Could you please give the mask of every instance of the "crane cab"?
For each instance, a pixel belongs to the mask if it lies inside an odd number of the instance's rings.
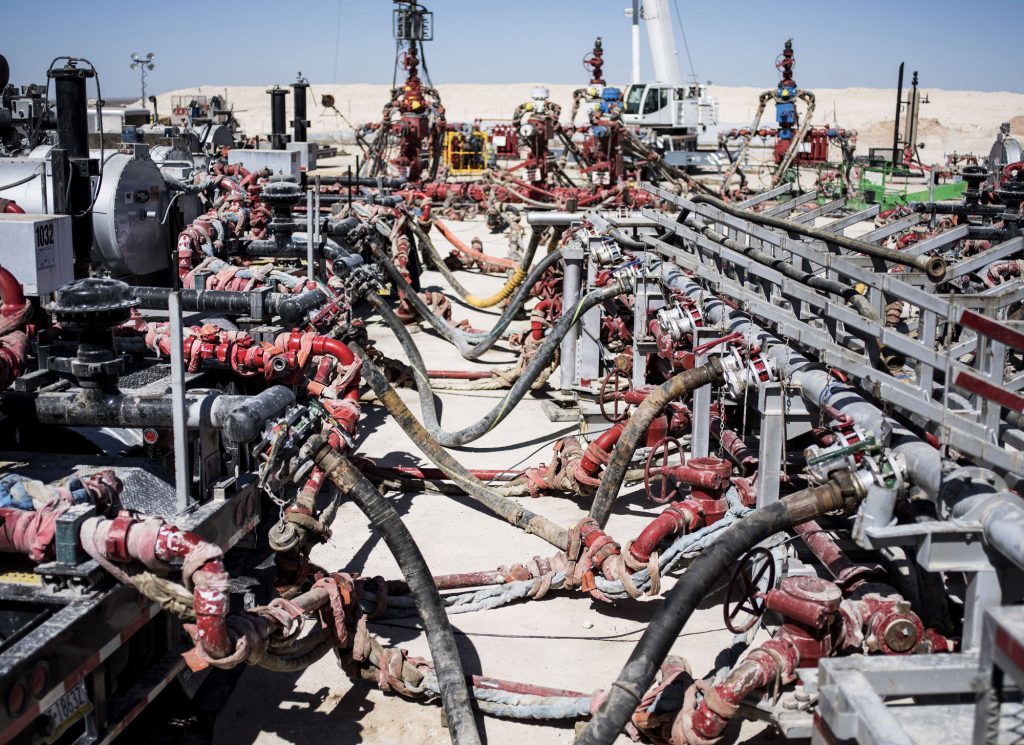
[[[659,128],[687,128],[700,133],[713,130],[717,132],[718,118],[718,103],[716,99],[708,95],[707,85],[696,83],[676,86],[666,83],[653,82],[633,84],[627,90],[624,104],[623,121],[630,125]]]

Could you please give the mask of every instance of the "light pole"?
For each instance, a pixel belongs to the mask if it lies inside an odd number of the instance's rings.
[[[141,95],[142,105],[146,106],[146,85],[145,83],[147,71],[152,71],[155,67],[154,61],[155,57],[154,53],[148,52],[144,58],[133,52],[131,56],[131,69],[139,69],[141,78]]]

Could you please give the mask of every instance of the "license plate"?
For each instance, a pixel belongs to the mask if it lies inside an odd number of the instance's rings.
[[[52,743],[57,739],[73,724],[79,720],[93,708],[88,698],[84,681],[80,682],[64,694],[52,705],[46,710],[45,714],[50,720],[50,728],[45,742]]]

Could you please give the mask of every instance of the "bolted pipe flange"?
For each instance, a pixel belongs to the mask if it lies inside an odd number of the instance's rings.
[[[53,302],[46,307],[47,312],[53,314],[62,327],[73,330],[106,330],[129,320],[132,308],[139,304],[139,300],[132,295],[131,288],[124,282],[108,278],[88,278],[74,281],[62,287],[57,291]]]
[[[981,185],[985,182],[988,177],[988,170],[984,166],[978,165],[971,165],[963,168],[961,172],[963,180],[967,183],[967,187],[965,191],[965,198],[969,201],[976,202],[980,196],[981,190]]]
[[[291,208],[300,204],[303,200],[303,193],[301,187],[290,177],[273,177],[263,186],[259,200],[276,211],[280,208],[287,208],[289,214]]]

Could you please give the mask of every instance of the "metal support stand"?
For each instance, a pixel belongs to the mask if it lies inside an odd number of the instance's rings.
[[[635,295],[633,329],[633,368],[632,381],[635,388],[646,384],[647,360],[649,354],[657,352],[657,346],[648,329],[648,323],[653,314],[666,305],[660,287],[660,282],[652,277],[646,277],[636,282]]]
[[[171,345],[170,352],[172,411],[176,504],[179,513],[183,512],[190,506],[190,480],[188,450],[188,433],[186,423],[186,410],[183,349],[183,328],[180,293],[176,291],[168,295],[168,305]]]
[[[964,625],[962,639],[963,651],[976,650],[981,644],[983,632],[984,618],[986,611],[997,608],[1002,602],[1002,590],[995,570],[989,570],[972,573],[968,575],[968,580],[964,611]]]
[[[583,251],[578,247],[567,246],[562,251],[565,268],[563,278],[563,313],[575,306],[579,299],[582,279],[582,273]],[[577,333],[569,333],[563,339],[560,346],[560,389],[567,392],[573,389],[576,375]]]
[[[768,382],[760,386],[758,396],[758,406],[760,433],[756,507],[761,508],[778,500],[783,459],[785,458],[785,399],[782,382]]]
[[[602,364],[603,347],[600,341],[602,306],[598,305],[585,312],[581,318],[576,355],[576,384],[582,388],[592,389],[595,382],[599,380],[602,374]],[[585,290],[588,292],[595,287],[598,269],[594,262],[589,262]],[[565,304],[563,299],[563,312],[573,312],[575,303],[571,306]]]
[[[693,392],[691,404],[691,457],[707,457],[710,453],[710,423],[711,399],[712,393],[711,386],[703,386]],[[693,335],[694,348],[700,346],[706,342],[721,336],[720,329],[714,328],[697,328]],[[695,367],[708,363],[708,353],[699,353],[695,360]]]
[[[315,276],[314,253],[314,195],[313,190],[307,190],[307,211],[306,232],[307,254],[307,279],[312,282]]]

